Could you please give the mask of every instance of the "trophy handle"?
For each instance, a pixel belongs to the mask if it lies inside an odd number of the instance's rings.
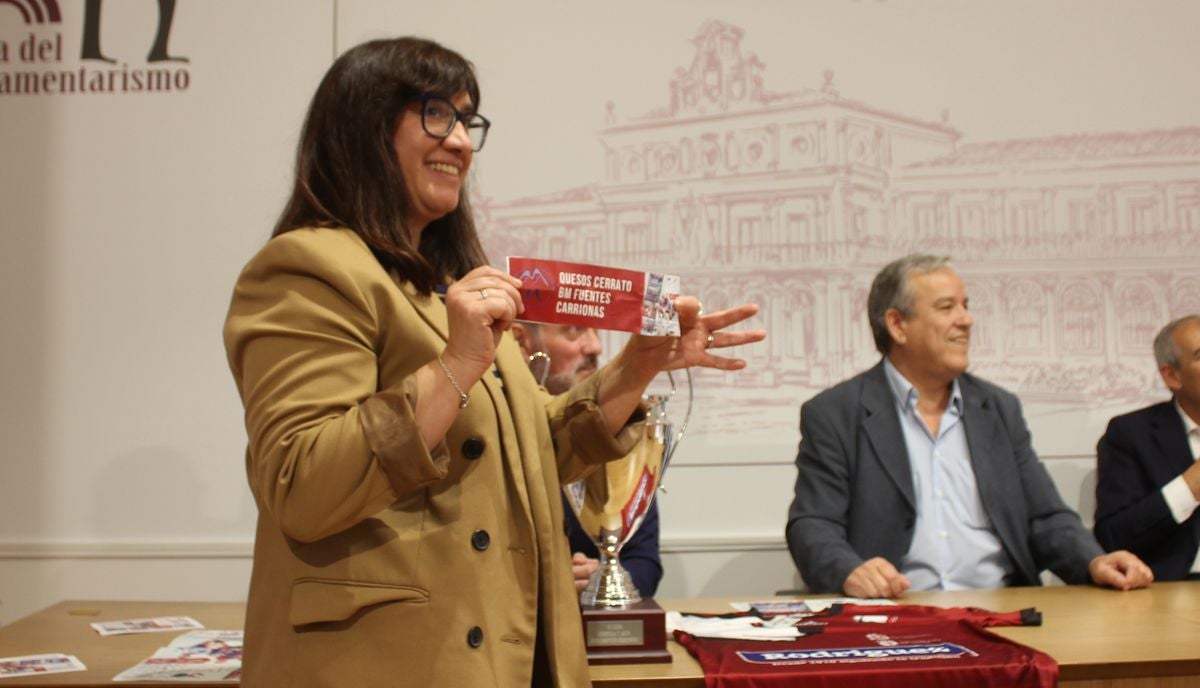
[[[666,470],[672,457],[688,426],[693,407],[694,395],[693,377],[690,368],[684,368],[687,384],[688,398],[684,417],[677,431],[669,439],[669,445],[666,450],[663,460],[658,489],[665,493],[667,492],[664,483]],[[667,376],[671,391],[666,396],[666,400],[673,399],[677,392],[674,376],[671,371],[667,371]]]

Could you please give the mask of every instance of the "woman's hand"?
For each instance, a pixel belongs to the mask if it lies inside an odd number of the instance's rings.
[[[712,350],[762,341],[766,335],[764,330],[724,331],[727,327],[743,321],[759,312],[756,304],[746,304],[702,316],[700,301],[694,297],[685,296],[675,299],[674,304],[679,318],[681,333],[679,337],[661,337],[634,335],[622,350],[604,370],[598,398],[608,428],[615,434],[626,423],[649,383],[659,372],[693,366],[732,370],[743,369],[746,364],[744,360],[715,355]]]
[[[743,360],[716,355],[713,350],[761,341],[767,336],[764,330],[724,331],[728,327],[750,318],[758,312],[757,304],[745,304],[706,315],[702,315],[700,301],[693,296],[680,296],[673,302],[679,318],[681,334],[677,337],[662,337],[635,335],[631,337],[622,354],[631,366],[651,376],[663,371],[695,366],[732,370],[743,369],[747,363]]]
[[[519,280],[491,266],[481,266],[471,271],[448,288],[445,300],[449,324],[448,340],[443,359],[456,374],[464,377],[463,384],[470,385],[484,373],[494,360],[497,346],[503,333],[511,327],[516,317],[524,311],[521,297]]]

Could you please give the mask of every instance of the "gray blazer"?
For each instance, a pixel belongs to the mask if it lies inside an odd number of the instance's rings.
[[[804,581],[816,593],[841,593],[846,576],[865,560],[881,555],[898,567],[910,547],[916,522],[913,477],[894,399],[881,361],[878,365],[817,395],[802,406],[800,421],[802,439],[796,461],[798,473],[786,530],[789,549]],[[1038,585],[1040,572],[1047,568],[1069,584],[1088,582],[1088,562],[1104,553],[1075,513],[1062,500],[1031,445],[1031,438],[1016,396],[971,375],[965,373],[958,379],[964,402],[964,427],[983,506],[1015,568],[1009,585]]]

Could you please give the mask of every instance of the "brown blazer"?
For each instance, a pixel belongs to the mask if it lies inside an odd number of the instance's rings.
[[[413,373],[443,350],[447,337],[446,310],[437,295],[426,297],[392,279],[356,234],[345,229],[301,229],[274,238],[248,263],[238,280],[223,333],[230,365],[246,410],[248,441],[246,468],[259,513],[247,614],[244,687],[373,686],[531,686],[535,636],[542,632],[551,671],[560,687],[590,686],[559,495],[560,481],[578,478],[589,466],[623,456],[637,439],[630,427],[615,438],[608,432],[595,401],[599,375],[566,394],[553,398],[537,387],[514,340],[506,334],[498,350],[495,368],[469,390],[470,399],[439,446],[428,452],[413,421],[416,392]]]

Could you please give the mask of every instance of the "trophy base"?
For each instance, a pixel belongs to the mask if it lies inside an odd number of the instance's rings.
[[[665,612],[654,600],[644,599],[636,603],[621,607],[583,606],[582,611],[588,664],[599,664],[670,663],[672,659],[666,645]]]

